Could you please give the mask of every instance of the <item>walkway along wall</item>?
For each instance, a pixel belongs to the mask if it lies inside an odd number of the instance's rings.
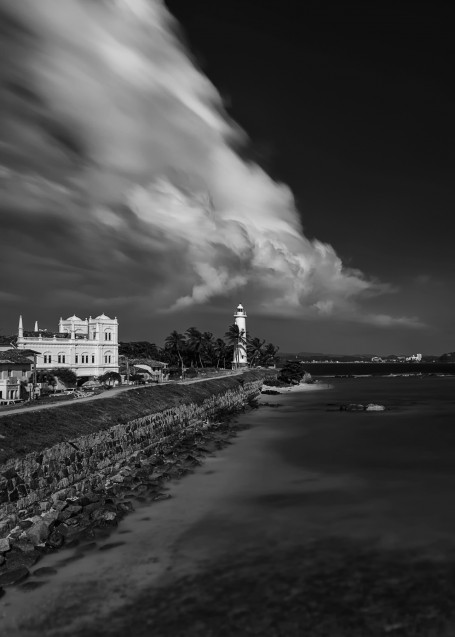
[[[37,515],[49,509],[55,501],[82,495],[86,492],[103,489],[107,480],[141,453],[150,456],[157,452],[162,446],[171,443],[174,436],[186,428],[199,423],[202,428],[205,420],[215,418],[222,412],[232,412],[240,408],[260,393],[263,377],[260,372],[247,372],[242,377],[214,380],[183,386],[152,387],[131,391],[105,401],[94,401],[103,405],[103,414],[100,420],[99,406],[91,432],[64,440],[47,448],[35,450],[21,458],[11,458],[0,466],[0,538],[5,536],[17,524],[18,516]],[[71,412],[88,412],[85,406],[91,403],[34,412],[49,421],[48,427],[58,426],[59,416],[63,419]],[[126,401],[135,417],[122,423],[111,425],[117,420],[119,405],[125,406]],[[8,431],[20,430],[24,414],[8,418]],[[163,397],[168,404],[167,408],[154,409],[152,402],[163,403]],[[146,392],[154,392],[158,400],[150,400],[151,394]],[[84,422],[84,428],[90,427],[90,423]],[[29,421],[32,414],[27,414]]]

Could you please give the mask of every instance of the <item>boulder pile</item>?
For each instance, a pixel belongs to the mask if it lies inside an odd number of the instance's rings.
[[[234,422],[213,422],[196,422],[177,434],[172,442],[162,446],[155,454],[149,456],[142,452],[137,452],[127,461],[116,465],[102,488],[85,493],[78,497],[66,497],[65,491],[54,493],[50,501],[38,503],[35,515],[20,510],[15,518],[15,525],[6,537],[0,539],[0,597],[4,587],[13,585],[30,586],[32,582],[21,584],[30,574],[31,570],[43,555],[61,548],[76,546],[80,543],[96,539],[98,530],[103,529],[107,532],[117,526],[120,520],[134,508],[134,503],[155,502],[169,498],[169,494],[163,491],[163,482],[177,479],[194,470],[206,456],[229,444],[229,438],[235,436],[239,426]]]

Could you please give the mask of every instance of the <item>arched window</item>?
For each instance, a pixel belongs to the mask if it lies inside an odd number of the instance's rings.
[[[66,360],[66,356],[64,352],[60,352],[59,354],[58,352],[58,357],[57,357],[59,365],[60,364],[65,364]]]
[[[106,351],[104,354],[104,362],[105,364],[109,364],[111,363],[113,358],[112,353],[111,351]]]
[[[106,330],[104,333],[104,340],[107,341],[111,341],[112,339],[112,332],[110,330]]]
[[[89,360],[89,356],[88,353],[84,352],[81,356],[81,363],[84,364],[88,364]]]
[[[46,352],[43,354],[44,360],[44,364],[48,364],[52,363],[52,356],[50,352]]]

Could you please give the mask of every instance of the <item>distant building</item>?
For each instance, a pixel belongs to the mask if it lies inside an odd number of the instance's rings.
[[[81,319],[75,315],[65,319],[60,319],[58,332],[39,329],[36,322],[33,332],[28,332],[23,329],[22,315],[19,320],[17,343],[16,347],[20,350],[30,349],[37,352],[36,366],[38,370],[48,370],[58,368],[68,368],[75,372],[77,376],[99,376],[109,371],[118,372],[118,323],[117,318],[112,319],[102,313],[95,318]]]
[[[19,353],[17,350],[11,349],[6,351],[0,351],[0,404],[5,401],[12,400],[17,400],[21,398],[21,383],[24,383],[24,386],[28,385],[29,378],[31,374],[32,362],[29,358]]]
[[[234,355],[232,364],[234,369],[235,368],[247,367],[247,343],[246,338],[247,334],[246,329],[246,320],[247,316],[243,306],[239,303],[235,315],[234,313],[235,323],[239,329],[239,337],[237,343],[234,348]]]
[[[168,379],[168,363],[151,360],[153,361],[148,360],[146,364],[140,364],[132,363],[131,366],[135,374],[139,375],[145,381],[160,383]]]
[[[422,358],[422,354],[418,353],[419,354],[414,354],[408,357],[406,357],[406,362],[421,362]]]

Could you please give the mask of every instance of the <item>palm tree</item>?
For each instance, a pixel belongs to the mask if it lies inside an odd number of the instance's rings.
[[[184,335],[179,333],[175,329],[165,340],[165,349],[172,354],[177,356],[181,366],[183,373],[183,360],[181,352],[185,350],[186,344]]]
[[[238,366],[239,360],[239,347],[241,346],[246,347],[247,340],[247,336],[244,330],[240,330],[240,329],[236,323],[230,325],[227,332],[225,333],[225,337],[231,346],[232,345],[234,348],[234,362],[236,366]]]
[[[228,353],[228,347],[223,339],[217,338],[214,344],[214,351],[217,361],[217,369],[219,366],[220,362],[223,358],[223,368],[227,367],[226,366],[226,357]]]
[[[261,339],[257,337],[254,337],[249,340],[248,345],[248,349],[250,354],[252,355],[250,363],[252,367],[257,357],[260,359],[263,354],[263,347],[265,343],[265,339]]]
[[[261,362],[266,365],[273,363],[274,365],[276,362],[276,356],[280,348],[269,342],[265,347],[261,358]]]
[[[203,341],[203,352],[204,354],[210,362],[210,366],[214,364],[214,358],[216,357],[215,348],[215,340],[212,332],[207,331],[202,333]]]
[[[202,333],[198,329],[194,327],[189,327],[185,333],[187,338],[186,342],[189,351],[193,353],[197,364],[197,359],[199,359],[200,366],[203,367],[201,353],[204,347],[204,338]]]

